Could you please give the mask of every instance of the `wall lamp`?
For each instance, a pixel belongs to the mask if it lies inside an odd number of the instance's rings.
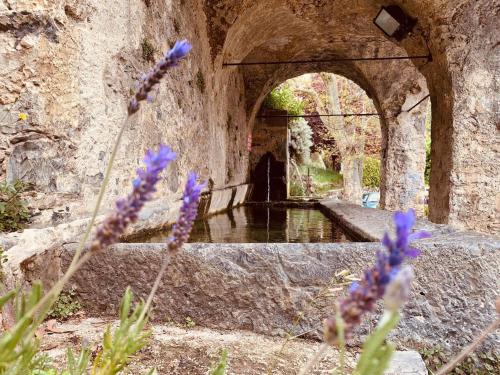
[[[383,6],[373,21],[376,26],[388,36],[400,41],[410,33],[417,22],[417,19],[411,17],[404,13],[404,11],[399,7],[395,5],[386,6],[388,7]]]

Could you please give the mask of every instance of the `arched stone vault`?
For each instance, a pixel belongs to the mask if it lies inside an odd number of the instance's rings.
[[[425,164],[425,112],[418,108],[409,114],[398,113],[427,95],[425,79],[410,61],[403,60],[390,62],[373,61],[306,64],[266,65],[240,67],[245,81],[248,117],[251,125],[265,96],[273,87],[287,79],[304,73],[326,71],[345,76],[360,85],[374,100],[381,115],[384,141],[381,196],[382,206],[388,209],[405,209],[411,207],[422,207],[424,186],[423,175]],[[228,48],[227,55],[238,61],[270,61],[320,59],[330,57],[348,57],[386,55],[405,55],[405,50],[389,42],[377,30],[357,30],[356,23],[339,27],[333,19],[325,24],[315,22],[315,17],[304,18],[294,13],[292,8],[283,5],[273,9],[252,9],[242,14],[233,26],[236,30],[229,29],[228,45],[237,45],[232,39],[246,39],[253,35],[252,41],[241,46],[242,52]],[[352,19],[356,10],[346,10],[345,19]],[[259,13],[259,17],[254,23],[246,21]],[[374,27],[368,19],[369,29]],[[246,25],[253,25],[247,30]],[[427,54],[425,50],[419,54]]]
[[[137,122],[124,136],[125,151],[117,156],[105,203],[110,208],[115,199],[128,193],[131,175],[145,149],[164,141],[179,152],[179,158],[158,190],[158,198],[170,203],[180,196],[187,171],[196,170],[218,190],[248,182],[248,136],[253,119],[263,97],[275,85],[300,73],[324,70],[341,74],[356,82],[372,96],[381,115],[385,142],[383,198],[386,208],[403,208],[412,204],[421,183],[410,171],[420,171],[422,160],[414,157],[423,146],[422,125],[424,104],[408,114],[404,111],[429,91],[432,103],[432,166],[430,200],[430,217],[432,221],[492,232],[500,229],[499,216],[494,204],[500,206],[498,163],[499,12],[500,0],[211,0],[162,0],[117,2],[113,0],[0,1],[0,180],[20,178],[36,184],[36,195],[29,202],[42,214],[34,218],[37,225],[56,224],[88,216],[104,173],[113,140],[126,113],[126,105],[133,82],[153,64],[143,57],[141,45],[146,39],[156,48],[155,59],[177,39],[188,38],[193,44],[193,50],[188,59],[159,85],[154,104],[143,106]],[[355,62],[323,65],[240,68],[223,67],[224,62],[237,61],[308,59],[342,57],[428,54],[427,43],[434,61]],[[398,4],[410,15],[419,19],[415,32],[399,44],[387,38],[371,23],[381,5]],[[21,112],[28,113],[28,120],[21,124],[16,116]]]
[[[411,105],[427,95],[426,81],[411,63],[398,61],[380,72],[380,63],[364,63],[324,64],[290,65],[278,68],[268,67],[246,67],[244,75],[247,86],[246,95],[250,122],[251,124],[266,94],[275,86],[285,80],[305,73],[325,71],[342,75],[352,80],[365,90],[374,101],[380,115],[383,139],[381,202],[384,208],[393,210],[414,207],[421,208],[424,188],[423,174],[425,167],[425,103],[408,113],[397,114],[401,108],[410,108]]]
[[[466,0],[451,2],[443,0],[377,1],[321,1],[270,0],[265,1],[221,1],[204,7],[208,18],[208,29],[213,61],[219,67],[223,62],[316,59],[334,57],[426,55],[430,49],[434,60],[339,63],[316,66],[258,66],[222,69],[239,69],[244,79],[248,120],[252,122],[264,96],[275,85],[302,72],[325,71],[339,73],[361,85],[375,99],[382,116],[385,154],[383,172],[382,198],[386,208],[404,208],[414,203],[422,184],[420,173],[423,164],[425,102],[410,113],[404,112],[430,91],[433,110],[432,133],[432,167],[430,197],[430,220],[490,231],[499,224],[495,209],[499,184],[495,166],[498,162],[498,135],[493,94],[498,86],[498,67],[494,61],[498,54],[498,22],[499,2]],[[399,44],[387,38],[371,23],[380,5],[399,4],[411,16],[418,18],[418,24],[413,33]]]

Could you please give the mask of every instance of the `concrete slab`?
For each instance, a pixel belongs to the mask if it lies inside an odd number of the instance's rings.
[[[385,375],[428,375],[428,371],[424,362],[421,356],[418,352],[414,351],[398,351],[393,354],[389,368],[385,371]]]

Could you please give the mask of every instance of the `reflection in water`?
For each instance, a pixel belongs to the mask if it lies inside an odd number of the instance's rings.
[[[252,243],[267,242],[271,243],[284,242],[312,243],[321,242],[348,242],[349,238],[319,210],[312,209],[254,206],[244,206],[233,209],[228,212],[212,216],[205,220],[197,220],[194,225],[189,242],[216,243]],[[147,239],[139,239],[143,242],[163,242],[168,234],[161,234]]]

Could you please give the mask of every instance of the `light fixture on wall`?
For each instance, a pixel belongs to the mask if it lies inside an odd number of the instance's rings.
[[[417,21],[417,20],[409,16],[399,7],[395,5],[387,6],[388,7],[383,6],[372,22],[387,35],[394,38],[400,42],[409,32],[411,32]]]

